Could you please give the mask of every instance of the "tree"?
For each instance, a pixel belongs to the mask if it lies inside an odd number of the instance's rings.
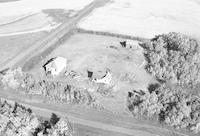
[[[175,82],[181,85],[191,85],[192,87],[199,83],[200,79],[200,59],[198,59],[200,56],[200,48],[198,44],[197,40],[193,39],[188,36],[184,35],[180,33],[170,32],[172,33],[159,35],[152,39],[148,42],[142,43],[141,46],[144,47],[145,51],[144,55],[145,55],[147,61],[146,70],[155,76],[158,80],[163,81],[173,80]]]
[[[52,113],[50,120],[50,123],[54,126],[60,119],[56,114]]]

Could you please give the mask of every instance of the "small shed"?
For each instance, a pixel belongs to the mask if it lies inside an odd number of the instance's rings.
[[[92,78],[93,74],[93,72],[88,70],[87,69],[88,77],[88,78]]]
[[[131,48],[136,50],[137,48],[138,50],[138,46],[139,42],[135,40],[128,40],[120,42],[120,44],[122,47],[123,48]]]
[[[102,78],[98,79],[96,79],[92,80],[96,83],[110,84],[112,79],[112,73],[111,75],[110,71],[106,71],[106,73]]]
[[[46,73],[46,74],[50,74],[54,76],[56,76],[60,74],[60,71],[61,73],[64,69],[65,67],[66,69],[67,62],[66,58],[60,57],[55,57],[57,58],[53,58],[48,61],[47,62],[43,67]]]

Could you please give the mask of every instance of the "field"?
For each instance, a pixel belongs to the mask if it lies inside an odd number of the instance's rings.
[[[6,63],[10,60],[16,57],[20,52],[25,50],[29,48],[31,46],[36,42],[40,40],[48,34],[45,32],[36,32],[38,33],[28,34],[16,35],[10,36],[0,37],[1,46],[0,47],[0,64],[2,65]]]
[[[0,36],[3,36],[16,35],[30,33],[34,33],[42,31],[50,31],[60,25],[53,21],[53,18],[47,16],[47,14],[41,13],[37,13],[24,18],[24,19],[19,20],[8,24],[2,25],[0,27]]]
[[[0,17],[3,17],[7,16],[7,17],[15,15],[21,15],[29,13],[36,13],[46,9],[60,9],[71,10],[75,10],[77,11],[82,9],[91,2],[93,1],[91,0],[81,0],[83,1],[75,0],[67,0],[69,1],[62,0],[56,1],[58,0],[43,0],[42,2],[39,0],[22,0],[18,1],[5,3],[0,3]],[[30,5],[31,3],[31,7]]]
[[[40,40],[45,38],[51,31],[64,23],[67,23],[73,16],[77,15],[79,10],[80,10],[89,3],[92,1],[90,0],[85,0],[87,1],[78,2],[78,4],[74,4],[78,1],[73,1],[67,2],[68,6],[64,1],[57,2],[57,5],[47,4],[43,3],[44,5],[41,4],[40,1],[17,1],[11,2],[5,3],[7,2],[0,3],[0,17],[0,31],[1,51],[0,50],[1,57],[0,64],[3,65],[7,62],[11,60],[20,54],[20,52],[24,52],[27,49],[32,46]],[[20,8],[26,6],[27,7],[31,2],[32,4],[31,8]],[[39,4],[42,7],[38,7]],[[72,4],[74,6],[69,6]]]
[[[180,32],[187,34],[192,35],[199,38],[200,36],[199,30],[200,26],[199,24],[200,20],[199,18],[200,14],[200,6],[198,0],[164,0],[166,1],[155,0],[151,1],[147,0],[116,0],[109,2],[106,6],[98,8],[87,17],[82,19],[82,20],[78,25],[78,27],[88,30],[101,31],[122,34],[135,36],[148,38],[152,38],[154,35],[171,32],[171,31]]]
[[[54,0],[49,1],[45,1],[29,0],[20,0],[22,1],[8,2],[0,3],[0,36],[19,35],[17,34],[32,33],[42,31],[50,31],[58,26],[63,23],[63,20],[65,20],[75,15],[87,5],[91,2],[93,1],[91,0],[85,0],[80,2],[75,0],[76,1],[67,1],[61,0],[55,4],[54,5]],[[31,7],[29,6],[30,4],[31,2]]]

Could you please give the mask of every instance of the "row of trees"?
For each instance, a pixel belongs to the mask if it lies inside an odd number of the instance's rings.
[[[21,68],[19,68],[12,70],[8,70],[1,78],[1,82],[4,86],[5,87],[15,89],[19,91],[20,92],[25,91],[27,94],[32,95],[41,95],[55,99],[61,101],[65,101],[66,103],[73,104],[84,104],[89,105],[96,100],[95,99],[92,95],[91,96],[88,90],[84,88],[74,87],[76,86],[66,83],[62,82],[50,81],[39,79],[38,79],[32,74],[22,72]]]

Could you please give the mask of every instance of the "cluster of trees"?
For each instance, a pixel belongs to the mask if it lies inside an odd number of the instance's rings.
[[[9,69],[3,73],[0,74],[1,82],[4,86],[9,87],[15,89],[19,87],[20,85],[21,80],[23,76],[23,73],[21,68],[17,68],[13,70]]]
[[[38,127],[36,128],[32,134],[34,136],[73,136],[73,132],[71,127],[68,122],[67,122],[64,120],[60,118],[55,114],[51,114],[53,115],[51,116],[50,120],[46,120],[40,123]]]
[[[25,89],[25,90],[28,94],[41,95],[48,97],[71,104],[83,104],[90,105],[94,100],[94,98],[90,94],[87,89],[79,88],[67,83],[61,82],[52,81],[42,80],[36,80],[32,74],[26,74],[24,77],[22,88],[19,88],[19,90],[21,90]]]
[[[128,103],[129,110],[135,115],[145,115],[149,117],[156,116],[158,119],[160,121],[177,128],[188,128],[196,132],[200,131],[200,96],[184,93],[180,87],[177,87],[173,89],[171,89],[164,84],[160,86],[157,84],[155,85],[150,85],[148,92],[141,91],[143,90],[137,91],[129,92]]]
[[[200,81],[200,46],[198,45],[198,41],[180,33],[171,32],[171,33],[159,35],[147,42],[140,44],[145,50],[144,54],[147,61],[146,70],[154,76],[156,77],[160,84],[150,84],[147,91],[134,91],[129,93],[128,98],[128,105],[129,109],[133,114],[138,115],[145,115],[149,117],[156,116],[158,120],[176,128],[188,128],[196,132],[200,132],[200,96],[191,94],[183,90],[184,86],[195,87]],[[169,81],[177,85],[172,87],[169,83],[167,82]]]
[[[67,121],[60,119],[57,115],[53,114],[52,115],[50,119],[51,120],[46,120],[42,121],[33,114],[31,109],[28,109],[23,106],[16,103],[14,104],[16,105],[9,104],[8,102],[0,100],[0,104],[1,108],[0,113],[1,120],[0,121],[0,135],[7,136],[60,136],[58,135],[65,136],[72,136],[72,129]]]
[[[50,81],[39,79],[38,79],[32,74],[22,72],[21,68],[19,68],[12,70],[8,70],[1,78],[1,83],[3,83],[4,87],[12,88],[20,91],[24,91],[29,94],[32,95],[41,95],[55,99],[61,101],[65,101],[66,103],[75,104],[85,104],[90,105],[95,100],[92,95],[91,96],[87,89],[83,88],[79,88],[74,86],[73,85],[62,82]]]
[[[200,79],[200,48],[198,44],[198,41],[180,33],[172,32],[171,33],[159,35],[152,39],[148,42],[142,43],[141,46],[144,47],[145,51],[145,55],[147,62],[146,68],[148,72],[149,72],[155,76],[159,81],[165,81],[170,80],[181,85],[189,85],[192,87],[199,83]]]

